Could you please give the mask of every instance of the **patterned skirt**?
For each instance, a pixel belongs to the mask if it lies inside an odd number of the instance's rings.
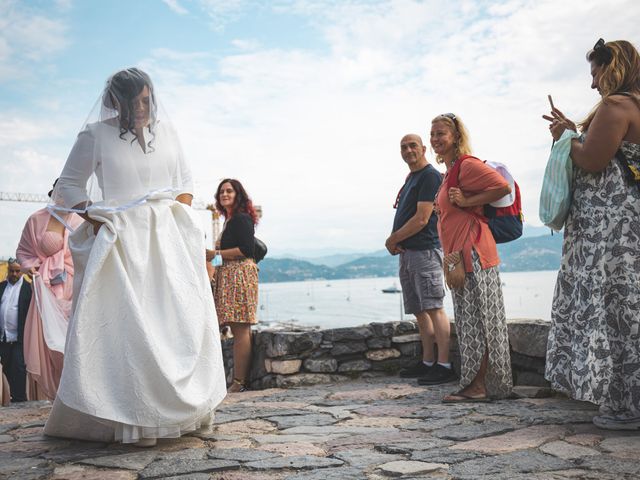
[[[217,267],[212,282],[215,304],[219,325],[230,323],[240,323],[257,324],[256,316],[258,300],[258,267],[252,259],[226,261],[222,266]]]
[[[553,388],[578,400],[588,401],[600,406],[603,414],[640,416],[640,190],[626,180],[618,160],[612,160],[604,171],[597,174],[588,173],[578,168],[574,169],[574,189],[571,208],[565,224],[563,255],[552,304],[551,323],[547,352],[546,375]],[[640,166],[640,145],[623,141],[621,148],[626,156]]]
[[[494,398],[506,398],[512,391],[512,377],[507,326],[500,278],[497,266],[483,270],[476,252],[472,250],[473,272],[466,274],[464,289],[453,291],[453,298],[456,330],[461,358],[460,387],[464,388],[470,384],[478,373],[485,351],[488,351],[488,362],[485,383],[488,396]]]

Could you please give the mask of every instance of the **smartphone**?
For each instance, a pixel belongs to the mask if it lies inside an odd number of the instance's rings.
[[[553,103],[553,99],[552,99],[551,95],[548,95],[548,100],[550,104],[552,111],[555,108]]]

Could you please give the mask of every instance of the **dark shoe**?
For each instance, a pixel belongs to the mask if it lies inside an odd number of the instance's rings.
[[[451,382],[456,380],[457,378],[453,368],[447,368],[437,363],[432,366],[429,371],[426,375],[418,377],[418,385],[437,385]]]
[[[412,378],[421,377],[427,375],[432,367],[427,366],[423,361],[420,361],[415,364],[404,368],[399,371],[399,376],[402,378]]]

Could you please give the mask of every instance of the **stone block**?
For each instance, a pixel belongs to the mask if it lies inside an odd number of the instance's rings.
[[[410,333],[418,332],[417,322],[413,321],[401,321],[397,322],[394,322],[394,330],[393,335],[400,335]]]
[[[345,362],[339,365],[338,370],[340,373],[355,372],[361,372],[366,371],[371,369],[371,363],[367,360],[356,360]]]
[[[374,334],[373,329],[369,326],[363,326],[359,327],[341,328],[334,329],[330,329],[323,331],[323,340],[329,342],[340,342],[358,340],[364,340],[373,336]]]
[[[437,471],[438,470],[448,470],[448,465],[407,460],[400,460],[398,461],[394,461],[383,464],[378,467],[382,472],[388,475],[393,476],[418,475]]]
[[[334,346],[331,350],[331,354],[335,356],[354,354],[363,352],[367,350],[366,342],[362,341],[354,341],[347,343],[334,343]]]
[[[279,388],[285,388],[296,387],[306,385],[310,385],[339,382],[349,379],[342,375],[338,375],[314,373],[300,373],[286,376],[276,376],[276,386]]]
[[[328,373],[335,372],[338,367],[338,363],[336,359],[332,358],[321,358],[317,359],[306,359],[303,364],[305,369],[310,372],[317,373]]]
[[[374,337],[367,339],[367,343],[366,341],[368,347],[373,349],[380,348],[387,348],[391,346],[391,338],[389,337]]]
[[[302,364],[302,360],[298,359],[294,360],[274,360],[267,358],[265,361],[265,368],[268,373],[280,374],[285,375],[293,374],[299,372]]]
[[[544,374],[539,373],[535,372],[521,371],[514,369],[515,385],[525,385],[538,388],[543,390],[550,388],[550,383],[544,378]],[[536,398],[542,398],[541,396]]]
[[[562,441],[554,441],[543,445],[539,448],[543,452],[565,460],[575,460],[587,456],[600,455],[599,451],[586,447],[572,444]]]
[[[512,351],[510,357],[511,355],[511,361],[514,369],[519,370],[534,372],[540,374],[544,374],[545,370],[545,359],[536,357],[529,356],[516,352]]]
[[[318,332],[263,332],[263,336],[267,338],[266,334],[270,335],[270,339],[266,344],[266,352],[268,357],[274,358],[305,353],[310,351],[319,346],[322,340],[322,333]]]
[[[376,337],[383,337],[381,338],[389,337],[389,338],[393,335],[394,331],[394,327],[393,322],[384,322],[386,323],[378,322],[374,322],[370,324]]]
[[[368,360],[375,361],[379,361],[386,360],[392,358],[397,358],[401,356],[401,352],[395,349],[387,348],[383,349],[366,351],[365,356]]]
[[[546,357],[547,340],[550,328],[550,322],[542,320],[535,320],[517,319],[508,321],[508,326],[509,340],[513,351],[528,356],[542,358]]]
[[[396,344],[394,348],[397,348],[403,356],[412,357],[410,358],[418,357],[422,357],[422,344],[419,342],[412,342],[408,343],[404,343]]]
[[[421,338],[419,334],[418,333],[415,333],[411,334],[407,334],[394,336],[392,337],[392,341],[393,343],[402,344],[412,342],[420,342]]]

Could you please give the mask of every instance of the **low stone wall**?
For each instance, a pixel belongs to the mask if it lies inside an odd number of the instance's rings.
[[[286,331],[261,330],[253,333],[253,356],[249,382],[251,388],[258,389],[326,383],[345,380],[361,376],[366,377],[395,374],[400,368],[421,358],[422,349],[416,323],[410,321],[377,323],[355,327],[322,330]],[[511,355],[515,385],[548,386],[544,374],[547,335],[549,330],[549,323],[541,320],[516,320],[508,321]],[[228,381],[231,381],[233,339],[223,340],[223,353]],[[455,324],[452,323],[450,358],[459,373],[459,355]]]

